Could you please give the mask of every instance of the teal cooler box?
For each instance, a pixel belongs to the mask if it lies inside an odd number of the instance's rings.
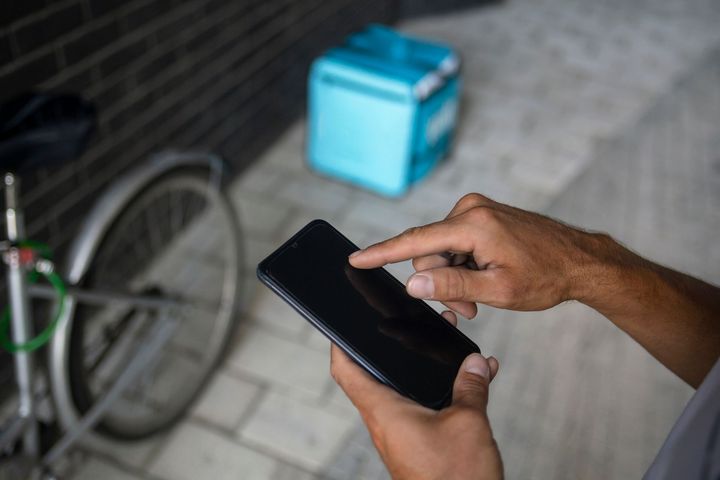
[[[403,36],[386,27],[374,25],[349,37],[343,46],[331,49],[313,63],[309,80],[309,107],[307,152],[310,166],[319,173],[339,178],[388,196],[401,196],[416,181],[424,177],[448,153],[456,124],[460,86],[458,56],[448,47]]]

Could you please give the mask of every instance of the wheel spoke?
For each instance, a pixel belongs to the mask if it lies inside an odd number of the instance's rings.
[[[152,365],[147,365],[143,374],[122,396],[124,400],[112,406],[101,423],[102,428],[132,436],[144,434],[162,426],[182,410],[217,360],[232,324],[235,299],[229,292],[234,292],[240,273],[237,233],[229,200],[208,186],[207,179],[183,174],[164,179],[147,189],[123,209],[96,252],[84,290],[103,292],[126,292],[131,295],[173,299],[173,304],[167,312],[178,320],[177,328]],[[89,390],[80,410],[87,409],[113,382],[122,371],[157,321],[157,308],[110,301],[102,307],[79,303],[77,309],[78,335],[82,335],[80,358],[81,372],[78,388]],[[95,320],[104,322],[100,328],[92,325]]]

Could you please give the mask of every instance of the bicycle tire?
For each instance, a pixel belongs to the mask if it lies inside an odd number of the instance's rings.
[[[160,295],[171,294],[172,298],[183,303],[183,309],[172,314],[182,316],[179,328],[158,359],[121,397],[109,410],[95,428],[97,432],[114,438],[130,440],[143,438],[169,428],[180,419],[207,382],[224,353],[238,323],[237,306],[240,296],[242,272],[242,245],[237,216],[231,202],[221,190],[211,185],[208,169],[185,167],[168,171],[154,179],[130,199],[111,222],[96,251],[82,285],[89,289],[111,289]],[[152,313],[141,309],[123,309],[109,305],[99,308],[78,304],[73,316],[68,355],[69,378],[72,401],[79,414],[85,413],[104,392],[132,353],[133,340],[140,340],[153,320],[152,315],[142,320],[141,315]],[[198,248],[204,255],[208,246],[188,241],[203,228],[203,222],[216,215],[221,223],[211,223],[216,234],[220,225],[224,237],[222,249],[212,245],[212,253],[223,257],[213,260],[212,267],[222,267],[221,282],[214,292],[219,295],[212,327],[193,355],[200,356],[188,364],[176,351],[192,348],[181,344],[194,335],[182,339],[182,329],[203,328],[208,322],[192,320],[207,317],[197,310],[191,319],[186,315],[190,307],[197,309],[198,299],[185,302],[190,296],[176,283],[181,276],[196,282],[199,269],[208,263],[198,260],[198,253],[183,258],[184,247]],[[98,332],[98,323],[105,318],[105,327],[124,325],[106,349],[116,349],[114,363],[96,375],[99,367],[93,363],[90,341],[95,333],[100,338],[109,331]],[[189,215],[188,222],[175,231],[167,230],[176,219],[170,216],[147,221],[150,208],[160,208],[162,201],[167,200],[169,206],[181,204],[189,198],[200,199],[201,209]],[[142,235],[130,233],[141,221],[147,224],[147,235],[160,236],[160,250],[154,243],[145,254],[148,258],[136,258],[134,264],[126,256],[128,247],[137,250],[143,239]],[[161,383],[142,380],[150,373],[160,370],[167,374],[181,370],[181,379],[163,392],[151,390]],[[181,268],[183,275],[156,272],[169,266]],[[132,395],[142,395],[142,408],[132,402]],[[129,347],[124,353],[115,347],[116,342],[123,342]],[[168,401],[160,405],[145,405],[148,397],[154,402]],[[209,309],[213,299],[203,299],[203,308]],[[141,327],[126,331],[128,321]],[[212,282],[205,281],[202,286],[206,294]],[[176,238],[162,237],[168,232],[181,235]],[[131,271],[118,273],[115,269],[128,267]],[[195,370],[188,374],[180,365]],[[188,272],[189,264],[194,262],[194,267]],[[174,215],[177,210],[167,210]]]

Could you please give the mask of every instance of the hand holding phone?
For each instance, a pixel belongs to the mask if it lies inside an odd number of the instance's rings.
[[[403,284],[382,268],[362,270],[352,267],[348,262],[348,255],[359,248],[323,220],[315,220],[306,226],[258,265],[257,271],[259,279],[287,302],[324,334],[377,379],[424,406],[438,409],[450,403],[453,383],[460,366],[467,355],[480,351],[476,344],[451,325],[423,301],[409,296]]]

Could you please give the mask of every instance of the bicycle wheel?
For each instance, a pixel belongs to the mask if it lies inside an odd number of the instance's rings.
[[[96,427],[96,431],[118,438],[133,439],[145,437],[170,426],[181,416],[201,389],[222,355],[234,329],[241,274],[241,244],[236,214],[226,196],[210,183],[207,171],[200,169],[181,169],[166,173],[150,183],[123,208],[101,241],[83,284],[84,288],[100,291],[132,293],[172,299],[176,305],[167,310],[133,306],[119,302],[106,304],[101,307],[78,304],[72,323],[68,363],[72,400],[78,412],[83,413],[106,391],[123,370],[154,324],[169,315],[179,320],[177,328],[161,352],[136,381],[126,389]]]

